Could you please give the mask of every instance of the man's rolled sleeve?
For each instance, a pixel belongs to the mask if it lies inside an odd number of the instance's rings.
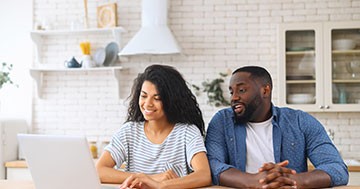
[[[219,185],[220,181],[220,174],[225,171],[231,168],[235,168],[236,167],[226,164],[225,164],[215,160],[210,160],[209,163],[210,161],[212,176],[212,181],[214,185]]]
[[[306,135],[306,139],[308,157],[317,170],[321,170],[327,173],[331,178],[331,186],[335,186],[346,185],[348,182],[348,177],[349,177],[346,164],[344,162],[335,146],[328,136],[324,128],[320,122],[313,117],[302,111],[301,116],[301,128]]]
[[[225,140],[224,123],[221,122],[221,120],[225,120],[222,117],[221,113],[218,112],[213,118],[210,122],[208,127],[207,132],[205,143],[206,147],[208,153],[207,154],[209,160],[212,176],[212,180],[214,185],[219,185],[219,178],[221,173],[226,170],[230,168],[231,168],[235,167],[231,165],[228,165],[226,160],[228,159],[228,150],[226,146]]]
[[[347,185],[348,183],[349,176],[348,174],[347,167],[345,164],[337,163],[332,163],[334,164],[326,165],[321,165],[316,168],[316,169],[321,170],[327,173],[331,178],[331,187],[336,186]]]

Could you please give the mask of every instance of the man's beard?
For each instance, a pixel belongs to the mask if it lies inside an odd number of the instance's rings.
[[[234,106],[232,106],[232,107],[234,114],[234,119],[235,123],[243,124],[249,122],[253,117],[253,115],[257,108],[260,104],[260,101],[259,96],[256,96],[251,102],[247,104],[242,104],[245,106],[244,111],[241,115],[237,114],[235,111]]]

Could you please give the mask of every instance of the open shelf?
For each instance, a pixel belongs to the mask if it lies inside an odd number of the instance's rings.
[[[43,74],[47,72],[83,72],[88,71],[92,72],[101,71],[111,71],[117,83],[117,89],[118,97],[121,98],[120,94],[121,94],[120,84],[121,76],[122,76],[121,72],[127,69],[120,66],[115,66],[113,67],[104,67],[84,68],[32,68],[30,69],[30,73],[31,77],[35,80],[37,90],[37,94],[39,98],[42,98],[43,77]]]
[[[74,35],[79,35],[100,34],[112,34],[115,41],[120,47],[121,43],[121,33],[126,31],[121,27],[116,27],[112,28],[95,28],[91,29],[73,30],[36,30],[31,32],[31,37],[33,41],[36,45],[36,62],[39,64],[42,56],[42,52],[41,50],[43,46],[43,37],[67,35],[71,36]]]

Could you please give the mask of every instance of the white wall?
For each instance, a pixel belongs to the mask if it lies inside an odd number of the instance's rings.
[[[138,72],[142,72],[147,65],[155,63],[161,63],[173,65],[180,70],[189,82],[200,85],[203,80],[216,78],[219,72],[225,72],[246,65],[260,65],[266,67],[273,76],[275,85],[274,102],[277,103],[277,27],[279,23],[300,22],[345,21],[360,21],[360,0],[255,0],[242,1],[238,0],[170,0],[169,24],[183,50],[183,55],[165,56],[139,56],[128,58],[123,58],[119,64],[130,69],[124,75],[121,87],[125,97],[129,92],[132,82]],[[109,72],[103,71],[94,73],[73,73],[63,72],[46,74],[45,79],[43,99],[34,97],[33,131],[37,133],[57,133],[61,134],[82,133],[87,135],[95,140],[108,140],[114,131],[120,127],[126,116],[126,101],[117,98],[115,88],[116,84]],[[345,158],[355,158],[360,159],[360,113],[315,113],[314,115],[328,128],[335,129],[335,142]],[[35,0],[34,20],[39,22],[44,18],[51,19],[57,29],[70,28],[70,23],[80,17],[83,9],[82,1],[64,0]],[[93,49],[105,46],[112,39],[107,36],[95,36],[70,36],[59,38],[48,38],[46,43],[50,46],[44,48],[44,63],[60,64],[71,55],[80,56],[79,42],[85,38],[91,41]],[[140,26],[140,0],[123,1],[89,1],[89,21],[90,27],[96,27],[96,6],[112,2],[116,2],[118,7],[118,25],[123,26],[127,31],[124,36],[125,43],[136,33]],[[210,120],[211,116],[219,109],[208,105],[206,97],[203,93],[198,98],[206,123]]]
[[[32,81],[30,78],[28,68],[30,67],[32,60],[32,44],[29,33],[32,28],[32,6],[33,2],[29,0],[24,1],[22,0],[0,0],[0,63],[5,62],[13,65],[13,70],[11,73],[11,79],[19,86],[5,85],[0,91],[0,118],[5,118],[24,119],[30,122],[31,115]]]

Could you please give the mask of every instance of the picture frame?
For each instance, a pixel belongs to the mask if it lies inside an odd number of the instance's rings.
[[[103,5],[97,7],[97,24],[98,28],[103,28],[116,27],[117,21],[117,7],[116,3],[112,3]]]

